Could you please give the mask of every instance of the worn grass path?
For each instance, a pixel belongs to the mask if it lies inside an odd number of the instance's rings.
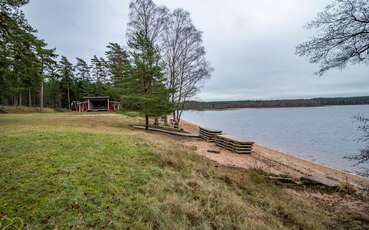
[[[12,114],[0,115],[0,228],[21,226],[26,229],[204,229],[317,229],[347,227],[361,229],[366,223],[364,218],[348,211],[337,212],[321,203],[267,181],[261,172],[227,168],[218,165],[195,154],[192,149],[183,146],[168,138],[130,129],[128,124],[138,122],[137,118],[113,114],[52,114]]]

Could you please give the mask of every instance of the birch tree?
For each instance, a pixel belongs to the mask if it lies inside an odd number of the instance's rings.
[[[169,16],[163,35],[163,55],[168,77],[167,86],[172,89],[172,93],[170,97],[171,102],[175,105],[176,110],[173,114],[173,118],[180,121],[185,102],[195,95],[199,91],[202,81],[210,76],[212,69],[206,59],[206,54],[202,39],[202,32],[197,30],[191,21],[190,14],[182,9],[176,9]]]
[[[166,7],[159,7],[151,0],[135,0],[130,3],[129,8],[130,11],[129,16],[130,20],[128,24],[127,35],[128,41],[128,45],[132,48],[132,43],[136,43],[138,36],[142,36],[151,43],[157,48],[160,42],[160,36],[165,28],[165,24],[168,19],[168,15],[169,11]]]

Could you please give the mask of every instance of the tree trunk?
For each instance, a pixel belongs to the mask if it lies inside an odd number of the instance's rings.
[[[18,101],[17,96],[13,96],[13,104],[14,106],[18,106]]]
[[[177,119],[179,123],[181,120],[182,114],[184,110],[185,101],[187,100],[184,100],[180,106],[180,107],[177,111],[178,115],[177,113]]]
[[[43,101],[44,97],[44,83],[42,79],[41,83],[40,98],[40,110],[42,113],[44,106],[44,99]]]
[[[149,116],[147,115],[145,115],[145,129],[148,130],[149,128]]]
[[[56,103],[57,105],[56,106],[57,108],[61,108],[62,107],[62,103],[61,98],[59,95],[58,100]]]
[[[156,116],[155,118],[154,125],[158,127],[159,125],[159,118]]]
[[[163,118],[164,118],[164,125],[167,126],[168,126],[168,118],[166,114]]]
[[[28,106],[31,107],[32,105],[31,92],[31,88],[29,88],[28,91]]]
[[[176,113],[176,119],[178,123],[180,122],[180,118],[179,113],[180,115],[179,110],[177,110]]]
[[[70,92],[69,85],[68,83],[67,91],[68,105],[68,109],[70,110],[71,109],[70,104],[71,104],[70,101]]]
[[[20,92],[19,95],[19,106],[22,106],[22,92]]]

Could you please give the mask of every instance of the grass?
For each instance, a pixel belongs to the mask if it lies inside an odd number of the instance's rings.
[[[38,107],[19,106],[1,106],[0,104],[0,114],[3,113],[35,113],[40,112],[40,108]],[[55,112],[55,110],[51,108],[44,108],[42,112],[45,113],[50,113]]]
[[[367,222],[356,215],[333,211],[316,201],[272,183],[265,179],[264,173],[256,170],[247,171],[219,166],[195,154],[192,149],[187,148],[168,138],[130,129],[128,124],[139,122],[138,118],[124,115],[102,114],[89,114],[85,115],[68,113],[62,114],[12,114],[0,115],[0,229],[22,227],[28,229],[202,229],[323,229],[348,227],[362,229]]]

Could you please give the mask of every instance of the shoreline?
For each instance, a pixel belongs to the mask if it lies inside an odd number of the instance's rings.
[[[295,179],[305,177],[310,177],[330,185],[339,185],[347,183],[359,188],[369,188],[369,178],[364,177],[342,170],[331,167],[308,160],[283,152],[271,148],[256,144],[254,146],[253,153],[249,155],[242,155],[233,153],[215,146],[214,144],[203,141],[185,141],[183,144],[191,146],[196,146],[197,150],[196,151],[197,153],[221,164],[229,166],[247,169],[254,168],[258,168],[264,171],[279,175],[287,175]],[[182,119],[180,126],[186,131],[194,133],[198,133],[199,129],[199,125],[183,120]],[[206,151],[210,149],[215,149],[221,152],[219,154],[213,154]]]
[[[233,107],[229,108],[211,109],[187,109],[183,111],[189,111],[202,112],[206,111],[208,112],[215,111],[226,111],[231,110],[250,109],[286,109],[297,108],[295,109],[302,108],[313,108],[332,107],[353,106],[365,106],[365,105],[369,106],[369,104],[350,104],[346,105],[342,104],[344,105],[321,105],[303,106],[273,106],[267,107],[269,106],[261,107]]]

